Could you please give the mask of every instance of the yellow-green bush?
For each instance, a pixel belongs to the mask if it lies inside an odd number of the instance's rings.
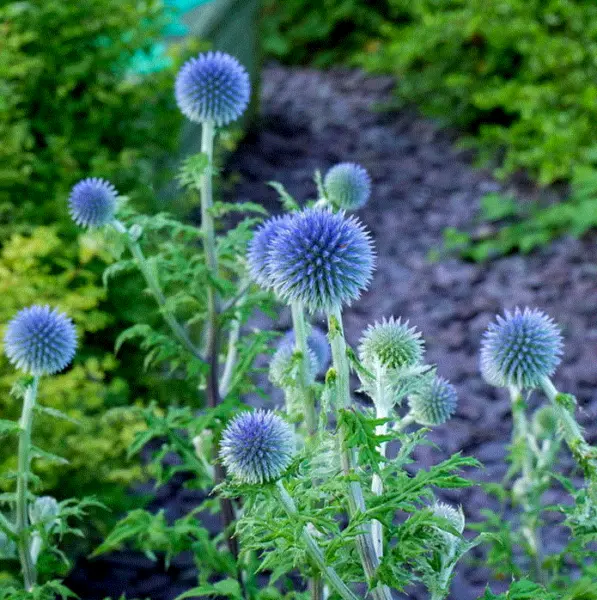
[[[58,466],[39,460],[35,470],[41,476],[44,488],[65,497],[72,495],[80,496],[87,492],[111,495],[115,484],[126,484],[140,475],[139,465],[126,462],[126,450],[139,426],[130,412],[117,409],[129,403],[130,394],[127,382],[117,375],[118,363],[113,355],[88,345],[86,341],[107,331],[114,318],[101,307],[106,294],[96,283],[96,275],[92,268],[93,262],[99,260],[94,251],[84,246],[80,256],[74,244],[65,245],[54,227],[38,227],[29,235],[14,234],[0,251],[0,323],[4,324],[23,306],[48,303],[65,311],[72,317],[77,327],[80,348],[73,367],[63,374],[42,380],[40,388],[40,404],[63,412],[74,421],[57,419],[41,413],[37,419],[34,434],[37,445],[67,459],[70,464]],[[21,402],[10,396],[10,390],[19,376],[2,355],[0,359],[0,408],[3,418],[18,419]],[[15,462],[15,448],[10,440],[5,440],[0,450],[0,471],[12,470]],[[3,482],[10,487],[12,481]]]

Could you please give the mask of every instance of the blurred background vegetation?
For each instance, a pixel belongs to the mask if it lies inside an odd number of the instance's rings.
[[[204,43],[187,35],[154,60],[172,26],[172,7],[159,0],[88,0],[77,2],[31,0],[0,2],[0,323],[5,323],[17,310],[33,302],[57,305],[74,317],[82,340],[75,367],[42,387],[42,402],[66,412],[74,421],[40,423],[38,432],[52,451],[69,459],[69,467],[42,466],[46,488],[61,497],[96,493],[118,511],[126,485],[142,476],[137,463],[127,463],[124,451],[138,425],[125,407],[157,398],[169,402],[185,401],[184,385],[164,393],[159,373],[143,373],[140,359],[129,346],[123,362],[113,355],[114,338],[145,307],[128,303],[131,288],[141,285],[134,277],[122,278],[107,296],[100,275],[109,259],[94,235],[78,235],[65,210],[70,186],[85,176],[107,177],[139,208],[156,208],[160,190],[172,175],[165,158],[179,152],[182,124],[173,102],[172,83],[178,65]],[[569,200],[552,206],[522,204],[503,196],[485,199],[483,218],[499,224],[495,238],[472,244],[468,233],[453,231],[447,233],[448,243],[475,261],[511,251],[529,251],[561,234],[581,235],[597,224],[597,147],[593,134],[597,117],[597,4],[590,0],[262,0],[259,37],[265,59],[324,68],[334,65],[355,66],[396,77],[395,107],[408,104],[460,131],[462,144],[475,149],[480,163],[490,166],[501,179],[523,172],[541,188],[558,184],[569,190]],[[14,418],[20,409],[8,394],[16,376],[0,355],[0,410],[3,418]],[[0,462],[12,465],[15,450],[5,443],[0,451]],[[212,0],[213,4],[231,5],[230,0]],[[225,17],[234,23],[235,11]]]

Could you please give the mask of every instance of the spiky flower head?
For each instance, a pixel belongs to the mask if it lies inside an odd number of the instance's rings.
[[[269,256],[269,269],[274,290],[282,300],[289,302],[299,301],[311,312],[319,310],[329,312],[358,298],[362,290],[366,288],[373,272],[374,256],[370,239],[360,222],[353,217],[347,217],[342,213],[313,208],[294,215],[286,227],[282,228],[272,241]]]
[[[453,385],[445,379],[441,377],[435,377],[430,383],[417,392],[410,395],[408,401],[411,413],[417,423],[427,426],[434,426],[443,424],[454,414],[456,409],[458,400],[456,391]]]
[[[432,510],[435,515],[448,521],[455,530],[462,534],[465,527],[465,518],[461,506],[457,509],[447,503],[441,502],[437,502],[432,506]]]
[[[295,349],[292,345],[280,345],[278,349],[273,356],[270,363],[269,374],[269,380],[278,387],[284,389],[289,389],[298,386],[297,381],[299,376],[297,363],[294,364],[295,368],[293,370],[293,361]],[[309,384],[314,382],[318,369],[318,362],[314,353],[308,348],[308,358],[309,370],[307,374]]]
[[[34,305],[19,311],[15,317],[9,322],[4,338],[5,352],[10,362],[17,368],[31,375],[38,376],[57,373],[65,368],[71,361],[75,353],[77,340],[75,328],[71,320],[64,314],[47,306]]]
[[[250,96],[250,84],[249,77],[245,69],[234,57],[222,52],[213,52],[209,51],[189,60],[182,66],[176,78],[175,85],[175,96],[177,104],[182,113],[191,121],[200,123],[207,122],[212,122],[219,126],[226,125],[240,117],[247,107]]]
[[[416,328],[410,327],[408,321],[403,322],[400,318],[396,320],[391,316],[388,320],[384,319],[368,327],[360,341],[359,350],[360,359],[367,368],[373,368],[377,365],[390,369],[400,369],[418,366],[422,361],[424,353],[424,342]]]
[[[307,339],[307,344],[309,349],[315,356],[317,368],[315,374],[319,374],[325,371],[329,365],[331,360],[331,351],[329,342],[326,334],[319,327],[312,327]],[[285,346],[293,347],[295,343],[295,337],[294,330],[290,330],[285,334],[280,343],[280,347]]]
[[[89,178],[81,180],[72,188],[68,201],[70,214],[75,223],[81,227],[94,228],[105,226],[113,220],[116,208],[118,194],[115,188],[109,181],[98,178]]]
[[[220,456],[224,464],[233,476],[240,481],[253,484],[270,482],[281,477],[291,462],[295,451],[295,442],[294,435],[289,425],[273,412],[261,410],[243,413],[234,418],[223,433],[220,451]]]
[[[369,199],[371,191],[371,180],[368,171],[358,164],[347,162],[336,164],[327,172],[324,179],[324,190],[329,201],[338,207],[347,210],[356,210],[363,207]]]
[[[522,311],[517,307],[513,313],[505,311],[504,317],[498,315],[495,322],[491,323],[484,335],[481,347],[480,359],[481,371],[486,380],[493,385],[512,386],[522,389],[532,389],[538,387],[544,378],[552,375],[561,360],[563,342],[559,328],[549,316],[537,309],[527,308]]]
[[[272,284],[270,275],[269,262],[269,254],[271,247],[271,243],[275,236],[280,232],[282,228],[288,226],[291,219],[291,215],[286,215],[282,217],[274,217],[270,219],[257,229],[248,246],[247,257],[248,266],[251,277],[257,284],[264,288],[270,288]]]

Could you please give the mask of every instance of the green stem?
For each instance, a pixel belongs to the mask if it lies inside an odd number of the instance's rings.
[[[125,228],[114,226],[120,231],[126,232],[126,238],[129,249],[135,260],[146,282],[160,309],[165,322],[169,327],[173,334],[183,347],[187,350],[196,358],[202,362],[205,362],[199,350],[191,340],[185,329],[179,322],[174,315],[167,307],[167,300],[160,285],[157,277],[143,253],[140,244],[132,239]]]
[[[28,504],[28,487],[30,468],[31,435],[33,416],[39,381],[39,377],[34,377],[33,381],[27,388],[25,393],[21,418],[18,451],[18,467],[16,497],[16,533],[18,537],[18,550],[24,582],[25,591],[31,591],[36,582],[36,569],[31,556],[31,539],[29,529]]]
[[[538,529],[537,513],[539,509],[538,500],[532,490],[536,487],[537,477],[533,460],[533,453],[529,442],[531,434],[529,430],[526,414],[526,403],[520,389],[510,386],[509,391],[511,400],[513,423],[512,448],[521,448],[522,454],[521,476],[520,480],[522,497],[520,499],[523,509],[523,514],[521,518],[523,536],[526,541],[537,579],[542,582],[545,580],[542,563],[542,546]]]
[[[586,476],[593,482],[597,476],[597,454],[595,449],[585,439],[580,426],[576,421],[572,411],[574,405],[574,401],[573,397],[558,392],[549,378],[545,377],[541,382],[541,386],[544,392],[554,407],[557,416],[563,431],[563,436],[571,452],[583,470]]]
[[[328,316],[329,335],[334,368],[336,372],[337,410],[349,408],[351,404],[350,389],[350,376],[346,342],[345,341],[342,315],[340,307],[336,307]],[[356,545],[368,583],[375,579],[380,562],[376,553],[369,524],[365,526],[367,530],[356,538]],[[349,510],[351,518],[366,511],[366,507],[362,487],[358,481],[349,481]],[[347,433],[342,426],[339,431],[340,456],[343,474],[349,478],[354,470],[356,462],[354,452],[346,449],[346,437]],[[372,589],[372,594],[376,600],[393,600],[389,587],[379,584]]]
[[[386,375],[386,370],[379,364],[376,369],[376,382],[374,402],[377,419],[388,418],[389,414],[389,403],[386,397],[387,388]],[[380,560],[384,553],[383,543],[383,525],[377,520],[372,520],[372,538],[376,554]],[[375,472],[372,478],[372,493],[379,497],[383,492],[383,483],[381,477]],[[388,423],[376,426],[376,435],[386,435],[388,428]],[[378,449],[381,455],[385,458],[387,449],[387,443],[383,442]]]
[[[219,387],[219,395],[223,398],[228,394],[238,354],[238,343],[240,336],[240,332],[241,326],[240,319],[234,319],[231,324],[228,339],[228,343],[226,359]]]
[[[304,417],[308,432],[311,436],[316,432],[317,426],[317,422],[315,410],[315,403],[312,388],[310,384],[309,377],[310,363],[309,358],[307,326],[305,317],[304,308],[301,302],[291,302],[291,309],[295,339],[295,351],[301,354],[301,359],[299,373],[300,380],[299,382],[300,390],[303,400]]]
[[[329,584],[344,600],[359,600],[357,596],[348,588],[333,568],[327,565],[324,555],[319,546],[311,534],[306,524],[301,533],[301,538],[305,544],[308,555],[318,568]],[[287,514],[291,519],[295,519],[299,515],[293,499],[288,493],[281,480],[277,480],[276,486],[279,498]]]

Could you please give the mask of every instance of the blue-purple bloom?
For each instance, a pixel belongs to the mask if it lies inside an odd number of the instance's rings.
[[[115,188],[109,181],[98,178],[87,178],[77,183],[72,189],[69,198],[69,212],[75,223],[80,226],[88,228],[97,228],[107,225],[113,220],[116,208],[118,194]]]
[[[71,320],[64,314],[47,306],[39,306],[35,305],[22,310],[9,322],[4,338],[5,352],[10,362],[17,368],[31,375],[38,376],[57,373],[65,368],[71,361],[75,353],[77,341],[75,328]]]
[[[441,377],[436,377],[431,383],[416,393],[411,394],[408,399],[408,403],[410,408],[410,412],[417,423],[427,426],[434,426],[443,424],[455,413],[458,400],[456,391],[453,385]]]
[[[498,386],[512,386],[522,389],[532,389],[540,386],[543,379],[552,375],[560,362],[563,349],[562,337],[559,329],[552,319],[540,310],[525,308],[523,312],[517,307],[513,313],[505,311],[504,317],[498,315],[495,322],[490,324],[483,338],[480,356],[481,373],[490,384]]]
[[[370,196],[371,190],[371,180],[368,171],[358,164],[347,162],[337,164],[326,173],[323,184],[326,195],[329,201],[339,208],[347,210],[356,210],[363,207],[367,202]]]
[[[218,126],[226,125],[239,118],[248,106],[250,95],[250,84],[249,77],[245,69],[234,57],[222,52],[213,52],[209,51],[189,60],[182,66],[176,78],[175,87],[175,95],[177,104],[182,113],[190,120],[194,122],[212,122]]]
[[[312,208],[296,214],[271,242],[268,266],[273,288],[280,298],[287,302],[301,302],[311,313],[319,310],[330,312],[344,304],[349,304],[360,296],[361,291],[367,287],[373,273],[374,257],[370,237],[358,220],[330,210]]]
[[[286,215],[281,217],[275,217],[271,218],[258,228],[255,233],[248,246],[247,257],[248,266],[251,277],[257,284],[264,288],[271,288],[271,282],[269,264],[269,254],[273,238],[278,234],[282,227],[287,226],[291,219],[291,215]]]
[[[261,410],[249,412],[244,412],[234,418],[223,432],[220,448],[220,458],[233,477],[245,483],[257,484],[273,481],[281,477],[292,461],[295,451],[295,442],[294,435],[289,425],[281,418],[272,412]]]
[[[316,361],[316,374],[319,374],[326,370],[330,363],[331,359],[331,351],[329,342],[326,334],[319,327],[312,327],[307,339],[307,346],[314,356]],[[294,348],[295,342],[295,337],[294,330],[290,330],[285,334],[280,343],[280,347],[287,347]]]
[[[413,367],[421,363],[424,355],[424,342],[420,333],[414,327],[410,327],[408,321],[403,322],[400,318],[396,320],[392,316],[389,320],[384,319],[368,327],[363,336],[359,346],[359,358],[367,368],[374,368],[376,364],[389,369],[401,369]]]

